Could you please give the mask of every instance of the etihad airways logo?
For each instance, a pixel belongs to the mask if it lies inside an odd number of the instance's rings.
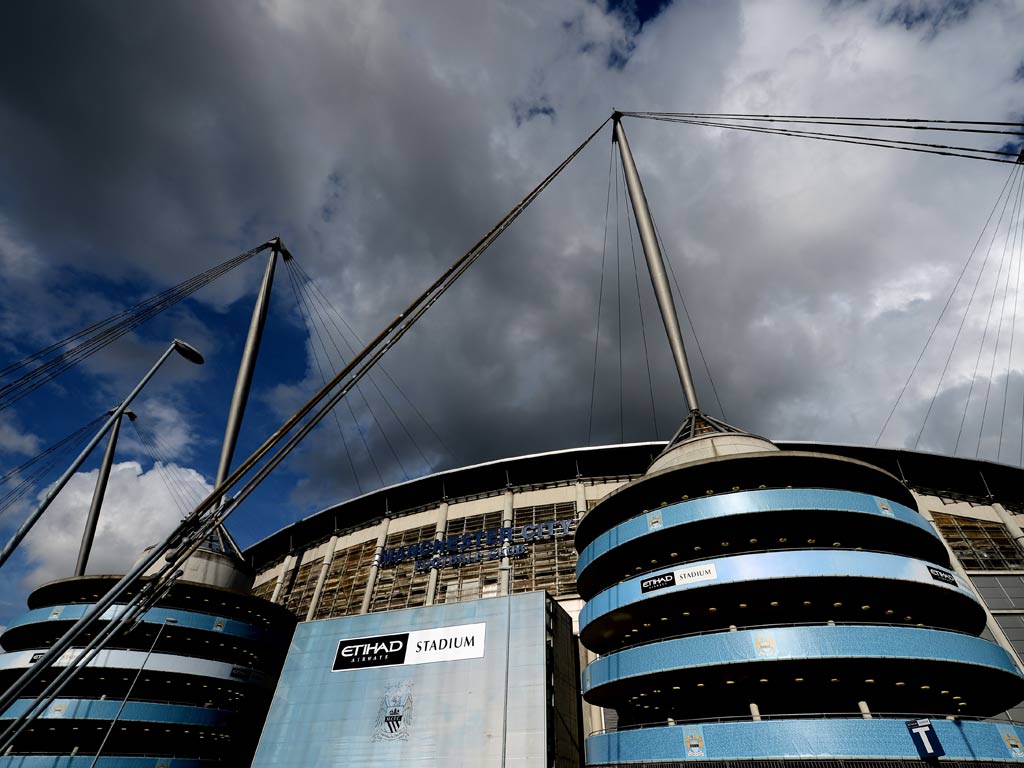
[[[419,664],[435,662],[479,658],[484,656],[485,633],[486,623],[473,624],[414,631],[389,635],[344,639],[340,640],[333,667],[333,671],[340,671],[376,667]]]
[[[716,564],[710,563],[676,570],[643,579],[640,583],[641,593],[645,594],[662,589],[698,582],[718,579]]]

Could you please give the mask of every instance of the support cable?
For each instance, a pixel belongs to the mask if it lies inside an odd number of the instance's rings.
[[[1005,240],[1001,258],[995,277],[989,309],[987,313],[982,339],[980,344],[968,394],[965,404],[954,450],[954,456],[958,449],[964,426],[967,413],[976,383],[979,365],[990,325],[994,301],[1006,253],[1006,245]],[[998,234],[1002,219],[1001,215],[989,247],[990,252]],[[1011,216],[1015,213],[1017,203],[1015,198]],[[979,272],[978,281],[979,283],[985,266],[983,262],[982,272]],[[971,308],[969,303],[965,317]],[[1015,194],[1019,198],[1019,189]]]
[[[588,423],[588,445],[593,445],[593,422],[596,391],[597,373],[601,320],[601,309],[603,305],[603,289],[605,278],[605,270],[607,251],[608,225],[609,218],[614,155],[614,143],[610,143],[609,164],[606,197],[606,205],[602,246],[602,256],[599,286],[598,305],[595,338],[591,396]]]
[[[323,351],[327,366],[331,371],[336,368],[330,357],[329,352],[323,339],[324,334],[330,338],[339,358],[343,363],[344,359],[336,343],[330,335],[322,316],[314,310],[308,302],[309,297],[303,292],[303,300],[307,302],[307,309],[318,340]],[[383,426],[382,422],[377,416],[369,402],[363,386],[356,386],[355,392],[362,402],[363,406],[383,439],[385,444],[401,471],[404,479],[408,480],[409,476]],[[373,461],[382,487],[384,482],[382,474],[375,460]],[[323,326],[323,334],[316,322],[318,318]]]
[[[634,271],[635,285],[638,304],[641,331],[651,407],[653,436],[657,439],[658,431],[658,425],[649,356],[639,278],[639,272],[633,236],[632,219],[630,215],[631,205],[627,192],[623,188],[623,195],[625,200],[626,216]]]
[[[942,382],[945,377],[971,307],[984,270],[990,257],[993,245],[1011,196],[1015,195],[1015,185],[1020,178],[1021,168],[1016,166],[1011,176],[1014,180],[1011,184],[1010,191],[1007,195],[995,227],[979,272],[969,298],[968,303],[961,318],[952,344],[923,420],[922,425],[916,437],[913,448],[917,449],[940,390]]]
[[[141,575],[164,559],[165,563],[150,582],[159,586],[174,573],[173,569],[199,547],[207,531],[223,523],[228,517],[308,434],[361,377],[393,347],[408,331],[480,257],[491,245],[553,181],[611,120],[610,116],[594,131],[485,235],[443,273],[319,391],[289,418],[271,436],[220,483],[210,493],[168,537],[137,562],[106,594],[101,597],[30,667],[24,671],[0,697],[0,711],[5,711],[27,687],[37,680],[100,616],[135,584]],[[0,736],[0,754],[11,745],[14,735],[31,722],[19,716]],[[221,503],[240,481],[250,476],[228,503]],[[64,671],[78,669],[77,664],[67,665]]]
[[[1003,324],[1006,311],[1006,304],[1010,282],[1010,278],[1015,260],[1015,248],[1009,247],[1010,255],[1004,287],[995,342],[992,355],[982,414],[976,447],[975,457],[979,456],[987,412],[989,404],[996,360],[997,359]],[[1012,227],[1015,236],[1016,230],[1015,225],[1020,212],[1021,202],[1021,193],[1024,189],[1024,183],[1018,189],[1018,194],[1013,214],[1007,228],[1006,239],[1004,243],[1004,254],[1011,241],[1010,232]],[[998,284],[999,273],[997,273],[996,282]]]
[[[85,444],[96,426],[108,417],[103,415],[64,438],[20,466],[7,472],[0,480],[0,486],[17,480],[0,498],[0,515],[5,512],[30,493],[68,456]]]
[[[910,118],[844,117],[797,115],[763,115],[728,113],[693,113],[643,112],[641,113],[622,113],[627,115],[651,117],[677,117],[707,119],[722,119],[773,123],[777,122],[860,127],[874,127],[890,129],[905,129],[923,131],[937,131],[993,134],[1024,135],[1024,123],[1010,122],[947,120],[933,120]],[[1019,130],[1011,131],[977,128],[952,128],[948,125],[965,125],[1014,127]]]
[[[652,220],[654,224],[656,236],[659,241],[661,249],[665,255],[665,259],[675,288],[675,294],[681,307],[692,334],[703,366],[711,386],[712,392],[723,420],[729,420],[718,393],[717,388],[708,364],[694,324],[689,313],[665,242],[660,233],[657,223],[652,214]]]
[[[363,494],[363,486],[356,471],[351,451],[337,412],[335,410],[332,415],[337,426],[352,474],[360,494]],[[383,480],[367,441],[350,402],[346,400],[346,404],[356,430],[362,442],[367,456],[369,457],[381,485],[383,485]],[[314,334],[311,320],[307,316],[307,311],[291,270],[288,270],[289,279],[295,294],[296,303],[311,340]],[[328,381],[315,349],[313,348],[313,357],[323,384]],[[285,262],[289,265],[294,259]]]
[[[176,485],[185,501],[186,507],[182,513],[189,511],[202,501],[203,495],[186,469],[179,464],[173,457],[174,452],[157,433],[151,430],[139,419],[131,422],[134,430],[149,451],[151,456],[160,464],[159,469]]]
[[[378,369],[416,415],[437,442],[441,448],[449,457],[454,459],[455,453],[450,448],[428,420],[390,373],[385,366],[381,365]],[[352,327],[329,300],[326,295],[305,271],[294,258],[291,262],[299,274],[320,298],[320,302],[327,308],[329,315],[333,314],[360,348],[364,346],[364,342]],[[355,349],[336,323],[334,323],[351,354],[355,354]]]
[[[171,496],[173,502],[184,517],[202,498],[199,494],[184,481],[181,475],[173,471],[174,464],[169,459],[163,449],[157,442],[155,437],[149,430],[142,427],[137,420],[129,420],[137,438],[153,462],[153,469],[161,479]]]
[[[13,478],[21,475],[56,452],[66,450],[68,444],[76,441],[84,434],[88,433],[109,417],[105,414],[96,418],[45,449],[40,453],[18,466],[0,476],[0,485],[4,484]]]
[[[646,116],[642,114],[624,112],[623,115],[660,121],[792,137],[901,150],[929,154],[1009,164],[1016,164],[1018,152],[965,147],[952,147],[945,145],[914,142],[905,142],[877,137],[860,137],[844,134],[836,134],[824,132],[813,132],[776,128],[771,128],[678,118]],[[993,154],[1000,157],[987,157],[978,155]]]
[[[342,363],[346,358],[338,343],[337,338],[341,339],[342,343],[348,350],[348,356],[354,355],[355,351],[337,324],[332,319],[314,291],[310,290],[310,283],[306,282],[302,289],[309,306],[315,308],[317,316],[339,359]],[[420,457],[429,474],[431,467],[419,445],[371,373],[367,379]],[[401,469],[406,480],[410,479],[410,475],[383,428],[383,422],[373,414],[366,396],[360,387],[360,395],[374,419],[392,454]],[[328,323],[332,325],[337,335],[331,333]],[[333,369],[334,365],[328,356],[328,363]]]
[[[144,323],[270,246],[270,243],[265,243],[188,280],[70,336],[5,368],[8,373],[12,373],[78,339],[86,337],[84,341],[63,351],[12,381],[0,386],[0,411],[8,407]]]
[[[970,264],[973,259],[1003,195],[1020,169],[1015,166],[1011,171],[990,212],[981,231],[950,292],[909,374],[881,428],[874,442],[877,446],[897,409],[933,338]]]
[[[343,428],[337,411],[334,411],[334,422],[338,428],[338,434],[341,438],[341,442],[345,450],[345,457],[348,461],[348,467],[352,474],[352,478],[360,496],[362,493],[362,483],[359,479],[359,475],[355,470],[355,463],[352,459],[352,452],[348,444],[348,439]],[[309,334],[309,323],[303,310],[298,287],[291,269],[288,269],[289,282],[292,286],[292,290],[295,294],[295,304],[299,311],[299,315],[302,319],[302,323],[306,328],[306,333]],[[316,366],[323,383],[327,385],[327,376],[319,363],[319,358],[313,353],[313,358],[316,362]],[[352,409],[352,402],[345,402],[357,432],[360,426],[355,419],[355,413]],[[284,263],[290,265],[296,262],[293,257]],[[369,446],[366,453],[370,453]]]
[[[1024,213],[1018,205],[1018,216],[1014,223],[1014,230],[1012,252],[1016,254],[1017,260],[1017,273],[1015,283],[1014,303],[1013,307],[1009,348],[1006,370],[1006,382],[1003,394],[1002,411],[1000,421],[1000,430],[997,455],[997,461],[1001,460],[1003,444],[1007,402],[1010,388],[1015,334],[1017,319],[1018,302],[1021,288],[1021,264],[1023,255],[1017,247],[1018,236],[1021,232],[1021,221]]]

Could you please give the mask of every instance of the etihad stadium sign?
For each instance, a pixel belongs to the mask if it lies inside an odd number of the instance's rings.
[[[341,671],[380,667],[410,665],[478,658],[483,658],[485,649],[485,623],[470,624],[366,637],[340,639],[332,671]]]
[[[514,527],[501,527],[461,535],[423,541],[410,545],[386,549],[381,553],[380,566],[388,567],[410,560],[414,561],[414,572],[421,572],[500,559],[505,556],[516,558],[526,556],[528,543],[570,535],[575,519],[567,518]]]

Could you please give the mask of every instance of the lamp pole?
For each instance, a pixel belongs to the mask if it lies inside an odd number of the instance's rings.
[[[64,473],[51,488],[37,507],[22,524],[0,552],[0,566],[1,568],[41,516],[85,461],[91,452],[113,426],[118,422],[133,400],[172,353],[176,352],[187,360],[198,365],[204,362],[202,355],[192,346],[183,341],[175,339],[130,393],[112,413],[110,417],[89,442]]]

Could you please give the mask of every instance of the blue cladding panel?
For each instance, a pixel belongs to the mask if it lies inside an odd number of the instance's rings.
[[[1020,679],[1020,675],[1006,652],[994,643],[965,634],[909,627],[871,626],[806,626],[724,632],[663,641],[617,652],[597,659],[584,670],[584,693],[612,681],[673,669],[755,661],[770,663],[785,659],[820,659],[861,657],[945,660],[975,664],[1002,670]],[[768,637],[774,644],[771,658],[760,657],[756,641]]]
[[[175,619],[178,626],[218,632],[222,634],[253,639],[261,639],[281,633],[271,633],[261,627],[250,625],[240,621],[222,618],[215,615],[174,609],[152,608],[143,615],[143,622],[161,625],[167,617]],[[19,615],[8,625],[7,629],[32,624],[39,624],[51,621],[77,621],[91,608],[92,604],[72,604],[74,605],[52,606],[31,610]],[[100,617],[104,620],[113,619],[123,610],[123,606],[112,606]]]
[[[60,719],[64,720],[83,719],[112,720],[116,715],[118,720],[215,726],[229,725],[235,715],[231,712],[198,706],[131,701],[124,705],[124,710],[118,713],[122,703],[120,699],[94,700],[68,699],[56,699],[41,715],[41,719]],[[20,699],[4,713],[1,719],[11,719],[25,712],[31,702],[26,699]]]
[[[646,514],[641,514],[598,536],[580,555],[577,565],[577,574],[582,573],[594,560],[620,545],[649,534],[656,535],[657,531],[702,520],[760,512],[800,510],[843,511],[893,519],[921,530],[940,541],[933,528],[916,511],[895,502],[883,500],[884,508],[876,496],[844,491],[813,489],[772,489],[731,493],[672,504],[653,510],[661,515],[661,527],[653,530],[649,525]]]
[[[296,630],[252,768],[349,767],[394,765],[411,766],[543,766],[547,764],[546,720],[550,704],[546,692],[546,610],[544,593],[527,594],[304,623]],[[485,622],[486,626],[484,657],[422,664],[331,671],[341,639],[377,636]],[[410,692],[411,702],[404,714],[404,738],[381,738],[381,703],[387,691],[398,689]]]
[[[945,571],[957,584],[950,585],[934,578],[923,561],[891,554],[842,550],[787,550],[725,557],[652,571],[606,589],[587,602],[580,614],[579,623],[581,630],[593,621],[610,612],[647,599],[659,599],[669,594],[746,581],[808,577],[862,577],[910,581],[957,593],[977,604],[976,596],[955,574]],[[677,585],[644,594],[641,590],[641,582],[652,577],[682,569],[689,570],[713,564],[717,573],[714,579]]]
[[[96,768],[215,768],[225,765],[220,761],[195,759],[140,757],[101,757],[96,760]],[[33,755],[31,756],[18,756],[0,757],[0,768],[91,768],[94,757],[87,755],[73,757],[67,756],[55,756]]]
[[[586,744],[588,765],[679,760],[768,759],[797,758],[885,758],[918,760],[918,754],[904,720],[873,719],[787,720],[752,722],[710,723],[693,726],[656,727],[601,734],[590,737]],[[1024,728],[999,723],[949,720],[931,720],[948,759],[1024,762],[1024,751],[1012,748],[1012,744],[1024,742]]]

